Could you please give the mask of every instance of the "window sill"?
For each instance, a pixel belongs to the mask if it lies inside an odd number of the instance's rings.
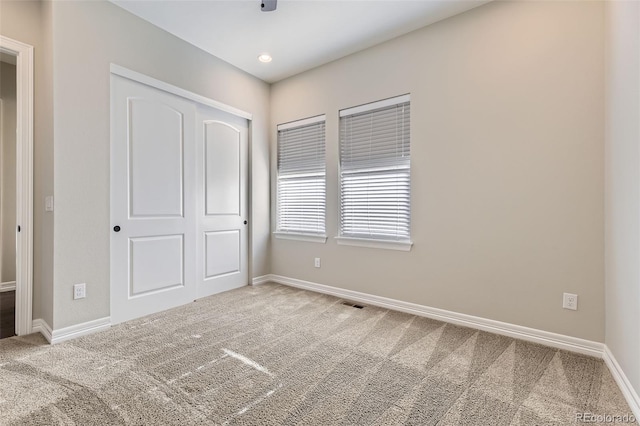
[[[411,241],[393,241],[387,240],[371,239],[348,237],[340,237],[334,237],[339,245],[345,245],[362,247],[393,250],[406,251],[410,251],[413,244]]]
[[[326,243],[327,237],[326,235],[308,234],[294,233],[274,232],[273,234],[276,239],[280,239],[301,241],[319,243]]]

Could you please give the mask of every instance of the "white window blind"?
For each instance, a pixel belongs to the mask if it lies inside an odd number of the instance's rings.
[[[410,241],[410,102],[409,95],[403,96],[345,110],[340,111],[340,237],[398,241]]]
[[[276,232],[283,233],[325,235],[325,195],[326,191],[325,140],[325,116],[319,116],[278,126],[277,174],[277,221]]]

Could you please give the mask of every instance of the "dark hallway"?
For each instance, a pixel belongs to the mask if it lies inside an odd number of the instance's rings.
[[[15,335],[15,291],[9,291],[5,292],[0,292],[0,339],[13,336]]]

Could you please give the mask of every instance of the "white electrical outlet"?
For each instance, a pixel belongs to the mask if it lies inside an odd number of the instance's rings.
[[[315,258],[315,260],[314,264],[315,268],[320,268],[321,266],[321,262],[320,258]]]
[[[75,284],[73,287],[74,292],[73,295],[73,300],[85,298],[86,296],[86,283],[78,283],[80,284]]]
[[[565,293],[563,295],[563,307],[564,309],[577,310],[578,302],[578,295],[575,294]]]

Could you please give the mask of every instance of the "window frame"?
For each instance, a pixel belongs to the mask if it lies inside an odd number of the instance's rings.
[[[339,245],[346,245],[371,248],[410,251],[413,245],[411,238],[411,163],[409,154],[408,180],[409,178],[408,191],[409,210],[408,217],[408,226],[409,234],[407,238],[403,238],[397,239],[363,235],[359,234],[355,235],[344,234],[343,225],[343,169],[342,146],[343,141],[342,128],[342,121],[343,117],[370,112],[384,108],[392,107],[405,103],[411,103],[410,94],[403,95],[340,110],[339,113],[338,159],[338,206],[339,210],[338,215],[338,235],[334,238]],[[411,119],[410,109],[407,118]],[[409,152],[411,139],[409,134]]]
[[[327,220],[326,222],[327,186],[326,147],[326,114],[319,115],[280,124],[277,125],[276,148],[276,166],[275,187],[276,191],[275,216],[275,221],[273,234],[276,239],[293,240],[318,243],[325,243],[327,239],[326,230]],[[293,229],[288,230],[280,228],[280,214],[281,210],[280,191],[280,166],[279,162],[280,154],[280,132],[284,130],[312,126],[321,123],[324,125],[324,133],[323,137],[324,149],[324,157],[323,161],[324,167],[323,177],[324,181],[324,205],[323,232],[316,233]]]

